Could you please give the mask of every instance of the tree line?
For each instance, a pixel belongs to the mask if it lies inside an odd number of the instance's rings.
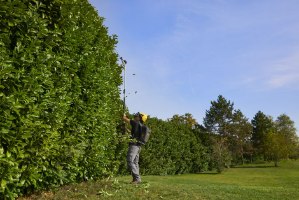
[[[143,174],[150,174],[163,175],[187,173],[196,173],[211,170],[216,170],[221,173],[225,168],[248,163],[274,162],[274,166],[278,166],[278,162],[282,159],[295,159],[299,158],[299,142],[294,123],[288,115],[284,114],[279,115],[276,120],[260,111],[258,111],[251,121],[238,109],[234,109],[234,103],[219,95],[216,101],[211,101],[211,106],[206,112],[203,122],[203,124],[199,124],[189,112],[184,115],[175,115],[171,118],[167,120],[163,120],[155,118],[150,118],[147,124],[152,130],[152,135],[149,142],[141,152],[141,158],[140,163]],[[126,172],[125,162],[120,167],[121,172]],[[124,149],[123,154],[127,153]]]
[[[216,140],[216,144],[220,143],[224,151],[228,151],[232,164],[242,164],[245,162],[270,161],[274,161],[276,167],[280,159],[298,158],[298,137],[296,131],[295,124],[288,115],[284,114],[279,115],[275,121],[272,116],[267,115],[260,111],[257,112],[251,121],[238,109],[234,109],[234,103],[226,99],[221,94],[216,101],[212,101],[209,110],[206,111],[206,115],[203,122],[205,130],[210,134],[217,138]]]

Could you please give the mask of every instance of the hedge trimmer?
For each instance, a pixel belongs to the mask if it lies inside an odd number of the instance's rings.
[[[125,66],[127,63],[128,62],[121,57],[120,59],[121,61],[121,65],[123,69],[123,115],[125,115],[126,111],[126,66]],[[125,135],[126,133],[126,124],[127,123],[123,122],[122,129],[122,134]]]

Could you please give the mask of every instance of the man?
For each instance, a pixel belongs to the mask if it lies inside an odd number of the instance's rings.
[[[139,172],[139,156],[141,149],[141,144],[140,140],[142,129],[142,125],[147,119],[147,115],[143,113],[139,113],[134,114],[134,120],[130,120],[126,115],[123,116],[123,120],[131,125],[132,129],[131,130],[131,141],[129,144],[129,146],[127,154],[127,164],[133,178],[132,184],[137,184],[141,183],[141,178]]]

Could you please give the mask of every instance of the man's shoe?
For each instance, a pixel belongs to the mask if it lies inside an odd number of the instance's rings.
[[[133,181],[130,183],[136,185],[141,183],[141,181]]]

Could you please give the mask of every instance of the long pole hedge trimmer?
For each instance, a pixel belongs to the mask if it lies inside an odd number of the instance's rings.
[[[128,62],[121,57],[120,59],[122,63],[123,71],[123,109],[125,115],[126,107],[126,66],[125,66],[127,63]]]
[[[120,60],[121,60],[121,64],[123,68],[123,115],[125,115],[126,111],[126,66],[125,66],[127,63],[128,62],[121,57]],[[125,135],[126,133],[126,124],[124,121],[122,129],[122,134]]]

